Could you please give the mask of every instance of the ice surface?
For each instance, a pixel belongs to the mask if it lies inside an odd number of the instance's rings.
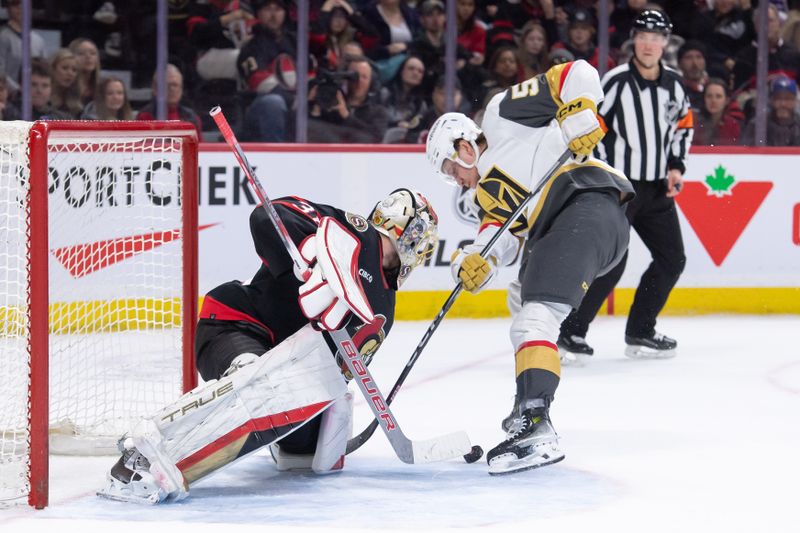
[[[389,530],[483,530],[528,532],[597,531],[800,532],[797,509],[800,492],[800,317],[662,317],[658,328],[679,341],[678,356],[673,360],[635,361],[624,358],[624,319],[601,317],[593,325],[588,338],[597,353],[585,368],[566,368],[551,414],[567,457],[557,465],[510,476],[488,477],[485,460],[469,465],[460,460],[428,465],[404,465],[395,457],[381,432],[348,459],[344,473],[323,477],[278,473],[265,453],[252,456],[193,487],[190,498],[177,504],[148,507],[101,500],[94,496],[114,458],[53,458],[50,507],[42,512],[20,507],[0,511],[0,532],[11,533],[48,529],[62,533],[143,531],[244,533],[252,531]],[[434,335],[392,408],[409,438],[423,439],[462,429],[487,451],[503,438],[498,424],[511,408],[514,391],[514,363],[508,339],[508,320],[446,320]],[[383,391],[387,394],[429,323],[399,322],[370,367]],[[369,423],[369,412],[363,401],[357,398],[355,432]]]

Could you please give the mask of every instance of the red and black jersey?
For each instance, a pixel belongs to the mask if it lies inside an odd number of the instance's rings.
[[[250,227],[255,249],[263,264],[250,282],[244,283],[240,281],[227,282],[211,290],[205,297],[200,314],[201,323],[225,321],[229,323],[237,323],[249,331],[259,331],[268,345],[275,346],[310,322],[301,311],[297,298],[301,283],[295,276],[291,259],[263,207],[257,206],[250,216]],[[385,274],[382,267],[383,251],[379,234],[364,217],[329,206],[314,203],[298,197],[283,197],[272,202],[295,244],[299,247],[306,238],[316,233],[322,217],[331,216],[344,225],[360,242],[358,272],[362,286],[376,318],[373,323],[365,325],[352,315],[346,327],[367,362],[391,328],[394,316],[396,281],[392,275]]]

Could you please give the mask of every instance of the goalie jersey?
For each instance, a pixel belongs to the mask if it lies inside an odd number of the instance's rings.
[[[267,348],[275,347],[309,322],[300,309],[297,298],[301,282],[295,277],[292,260],[263,208],[258,205],[250,215],[250,228],[255,250],[263,263],[250,282],[231,281],[214,288],[206,295],[201,308],[199,325],[233,326],[257,340]],[[383,252],[379,234],[364,217],[297,197],[283,197],[272,202],[295,244],[299,247],[305,238],[315,234],[322,217],[331,216],[344,225],[361,242],[358,263],[360,281],[376,319],[366,326],[353,316],[345,327],[358,347],[365,362],[369,362],[392,326],[395,306],[396,272],[386,275],[382,266]],[[208,338],[200,335],[200,327],[195,348],[196,355],[200,355]],[[334,354],[333,342],[325,334],[328,344]],[[219,377],[203,375],[204,379]]]
[[[562,105],[577,98],[586,98],[598,104],[604,99],[597,71],[583,60],[555,66],[543,73],[511,87],[493,98],[487,105],[481,127],[489,145],[478,160],[477,168],[481,177],[475,193],[475,200],[479,213],[481,230],[501,226],[567,148],[556,115]],[[585,190],[609,190],[618,192],[622,204],[634,196],[633,188],[624,175],[601,160],[591,157],[582,162],[571,161],[562,166],[542,190],[531,209],[511,225],[511,235],[521,238],[538,236],[547,228],[550,222],[572,195]],[[506,237],[498,241],[497,256],[500,263],[509,264],[517,253],[519,240]],[[477,244],[489,239],[480,235]]]

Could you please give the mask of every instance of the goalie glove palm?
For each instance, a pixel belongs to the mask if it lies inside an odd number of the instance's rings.
[[[451,271],[455,281],[461,281],[464,289],[471,293],[477,293],[493,278],[496,272],[496,260],[491,254],[488,258],[484,258],[477,252],[470,253],[467,249],[460,249],[455,252],[451,258]]]
[[[598,120],[596,105],[588,98],[578,97],[564,104],[559,108],[556,115],[569,148],[575,155],[589,156],[605,134]]]
[[[358,254],[361,243],[337,221],[330,217],[324,217],[315,236],[306,239],[302,244],[300,250],[302,256],[312,267],[310,276],[299,289],[298,303],[304,315],[319,327],[326,330],[336,330],[342,327],[349,313],[353,312],[361,321],[368,323],[374,321],[374,316],[358,277]]]

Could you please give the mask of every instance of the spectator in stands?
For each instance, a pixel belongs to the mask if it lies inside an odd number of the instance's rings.
[[[193,124],[197,130],[198,138],[202,140],[202,128],[199,116],[190,108],[182,104],[184,86],[183,85],[183,76],[180,70],[174,64],[168,64],[166,70],[166,80],[167,90],[166,94],[167,114],[167,120],[179,120],[189,122]],[[136,118],[139,120],[157,120],[156,104],[157,86],[157,73],[153,78],[152,84],[153,100],[142,108],[139,112]]]
[[[703,103],[705,86],[708,81],[709,76],[706,70],[706,59],[705,61],[706,47],[701,41],[687,41],[680,49],[678,53],[678,65],[683,76],[683,83],[693,109],[696,113],[705,107]]]
[[[500,2],[498,18],[505,18],[513,23],[515,30],[519,30],[528,20],[537,20],[541,22],[550,33],[550,25],[555,32],[556,7],[553,0],[504,0]],[[558,40],[557,33],[548,34],[548,38],[552,43]],[[564,2],[559,2],[559,5],[564,5]]]
[[[89,103],[84,109],[81,119],[88,120],[133,120],[133,113],[127,97],[126,89],[123,81],[115,77],[102,78],[98,85],[95,100]]]
[[[99,52],[94,42],[87,38],[78,38],[69,43],[69,49],[74,55],[77,61],[78,83],[81,102],[84,106],[94,100],[96,86],[99,80],[100,68]]]
[[[433,105],[428,108],[416,127],[409,129],[405,139],[405,143],[414,144],[424,144],[429,130],[438,117],[447,112],[446,105],[445,76],[443,75],[436,80],[431,99]],[[453,98],[454,111],[462,111],[463,99],[460,81],[456,77],[455,82]]]
[[[425,75],[423,81],[423,90],[426,96],[430,96],[437,78],[444,73],[445,69],[444,57],[445,53],[445,38],[444,34],[446,25],[445,6],[440,0],[427,0],[422,4],[420,18],[421,30],[409,46],[408,56],[417,56],[425,65]],[[456,68],[461,69],[467,60],[474,56],[458,42],[456,56]]]
[[[782,28],[781,35],[785,42],[792,45],[797,49],[800,50],[800,10],[796,4],[793,9],[788,12],[787,19],[784,23]]]
[[[743,115],[736,104],[731,102],[729,90],[726,82],[719,78],[710,78],[704,83],[703,105],[695,116],[693,145],[708,146],[725,146],[738,145],[741,138],[741,121]]]
[[[800,146],[800,120],[797,109],[797,83],[792,79],[783,75],[774,78],[770,85],[770,111],[768,116],[766,146]],[[755,136],[755,117],[746,126],[742,136],[742,145],[755,145],[758,140]]]
[[[795,47],[783,41],[780,36],[782,28],[778,10],[771,3],[768,7],[767,33],[768,53],[768,70],[770,74],[783,74],[795,80],[800,59],[800,55]],[[755,74],[757,55],[757,44],[755,41],[740,50],[736,56],[733,68],[734,80],[734,91],[755,87]],[[755,10],[753,15],[757,34],[759,28],[758,19],[758,10]]]
[[[401,139],[405,139],[408,131],[417,127],[423,115],[427,109],[426,98],[422,85],[425,68],[421,59],[415,56],[409,56],[402,64],[398,73],[388,85],[381,103],[386,109],[388,116],[387,128],[396,129],[393,133],[392,141],[396,142]]]
[[[503,47],[516,47],[517,43],[514,26],[510,19],[499,17],[493,23],[491,27],[487,29],[486,36],[486,54],[483,66],[485,67],[498,48]],[[468,66],[481,66],[471,64]]]
[[[328,143],[378,143],[382,141],[387,128],[388,116],[386,111],[380,103],[380,85],[369,60],[365,57],[358,57],[350,60],[347,71],[358,73],[356,77],[347,81],[346,96],[343,91],[337,90],[334,97],[335,101],[330,104],[321,104],[317,98],[318,86],[309,90],[309,109],[311,117],[308,122],[308,141]]]
[[[34,58],[31,63],[31,90],[32,120],[59,120],[68,119],[69,116],[53,108],[50,102],[52,91],[52,77],[50,65],[46,60],[39,58]]]
[[[751,43],[755,37],[755,32],[752,21],[752,10],[748,7],[747,11],[740,8],[740,0],[713,0],[713,11],[706,15],[711,19],[710,24],[704,27],[703,40],[708,44],[709,48],[707,56],[709,63],[722,65],[728,70],[733,69],[734,59],[740,50]],[[704,17],[700,13],[699,18]]]
[[[13,93],[17,92],[19,88],[22,56],[22,42],[21,38],[22,24],[22,13],[21,0],[6,0],[5,4],[9,18],[8,23],[0,28],[0,75],[5,75],[8,89]],[[31,58],[44,58],[46,53],[44,39],[37,33],[32,31],[30,46]]]
[[[250,38],[251,22],[253,15],[239,7],[239,1],[223,0],[217,0],[209,2],[191,2],[186,27],[190,45],[194,47],[197,54],[196,66],[197,74],[204,80],[226,79],[238,80],[237,59],[241,45]]]
[[[547,38],[547,34],[543,26],[537,21],[531,20],[523,26],[518,47],[517,54],[519,61],[520,79],[528,79],[547,70],[550,66],[549,48]]]
[[[4,77],[0,77],[0,120],[7,121],[20,119],[20,112],[18,107],[9,100],[9,93],[6,78]]]
[[[325,0],[321,8],[319,17],[311,27],[309,44],[311,53],[316,57],[320,67],[332,70],[337,70],[344,67],[343,54],[343,48],[349,43],[354,41],[366,43],[367,47],[372,47],[377,44],[378,36],[377,30],[357,11],[345,0]]]
[[[351,60],[355,58],[359,58],[365,55],[363,46],[358,41],[350,41],[342,46],[342,62],[339,66],[340,70],[344,70]]]
[[[575,8],[570,15],[566,42],[558,42],[553,45],[553,49],[564,48],[570,51],[576,59],[583,59],[596,68],[598,68],[599,62],[599,52],[594,44],[595,30],[597,25],[594,16],[590,10],[581,8]],[[614,60],[609,53],[607,60],[607,71],[617,66]]]
[[[488,63],[487,68],[488,73],[487,77],[473,97],[475,100],[472,105],[477,105],[476,111],[485,107],[492,95],[509,87],[523,80],[520,77],[520,70],[515,47],[509,46],[501,46],[495,50]]]
[[[51,60],[51,65],[53,81],[53,89],[50,101],[54,108],[64,113],[71,118],[78,119],[83,109],[80,97],[80,89],[78,79],[77,59],[69,49],[63,48],[58,51]]]
[[[375,27],[378,32],[379,40],[373,48],[367,48],[367,54],[374,60],[379,73],[380,80],[385,81],[391,79],[396,73],[404,59],[409,45],[420,28],[419,19],[416,11],[410,7],[402,0],[378,0],[365,8],[363,13],[366,19]]]
[[[238,58],[240,73],[250,89],[258,95],[247,110],[242,135],[243,140],[263,142],[286,142],[290,136],[289,111],[294,103],[296,78],[295,74],[296,36],[287,26],[287,8],[284,0],[259,0],[253,3],[258,24],[253,27],[253,37],[242,49]]]
[[[479,66],[483,64],[486,53],[486,27],[476,16],[476,0],[457,0],[456,5],[457,28],[458,34],[457,40],[458,44],[468,51],[470,55],[469,60],[471,64]]]
[[[647,0],[627,0],[624,6],[620,7],[614,9],[610,16],[610,46],[614,49],[619,49],[630,38],[633,22],[645,8],[647,4]]]

